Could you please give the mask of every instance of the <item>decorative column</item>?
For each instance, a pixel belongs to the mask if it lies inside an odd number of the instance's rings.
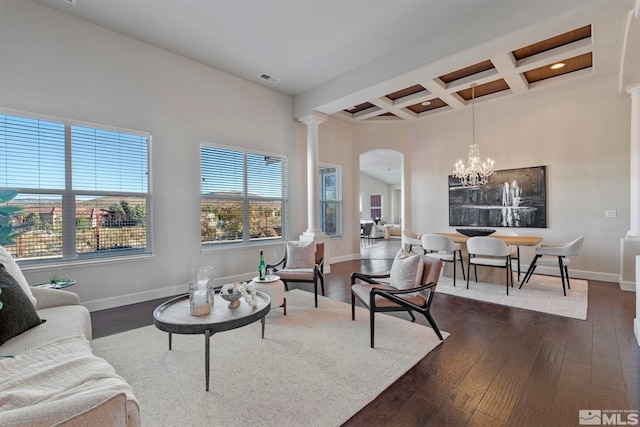
[[[302,118],[299,120],[307,126],[307,200],[307,210],[308,222],[307,229],[304,234],[313,236],[319,233],[325,234],[321,231],[319,217],[319,186],[317,177],[319,168],[318,126],[328,119],[326,115],[318,112],[314,112],[310,115]]]
[[[630,141],[630,229],[626,235],[629,238],[640,238],[640,83],[630,86],[627,90],[631,97],[631,118]]]
[[[640,283],[640,275],[638,274],[640,266],[640,144],[640,82],[628,87],[627,91],[631,96],[631,118],[630,141],[630,229],[621,241],[621,269],[620,286],[622,290],[636,291],[636,316],[634,320],[634,332],[637,341],[640,346],[640,295],[638,287]]]
[[[324,272],[330,272],[329,240],[326,234],[321,230],[319,217],[320,199],[318,178],[319,164],[319,146],[318,129],[319,125],[327,120],[327,115],[317,112],[313,112],[309,115],[298,119],[307,126],[307,230],[298,238],[302,241],[310,241],[312,240],[325,243]]]
[[[625,237],[621,239],[620,274],[619,285],[622,290],[631,291],[636,291],[636,255],[640,255],[640,83],[628,86],[627,90],[631,97],[631,109],[630,152],[630,228]]]

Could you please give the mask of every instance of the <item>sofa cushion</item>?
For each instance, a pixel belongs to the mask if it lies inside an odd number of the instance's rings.
[[[126,404],[127,398],[125,393],[120,393],[106,399],[94,406],[84,411],[54,425],[54,427],[84,427],[89,426],[98,427],[127,426],[127,420]]]
[[[423,265],[422,256],[419,254],[409,254],[404,249],[400,249],[396,255],[391,267],[390,276],[390,286],[403,290],[413,288],[419,286],[421,282],[423,270]]]
[[[90,343],[82,336],[62,338],[32,349],[11,359],[2,359],[2,381],[0,381],[0,401],[2,405],[0,412],[0,426],[49,426],[96,406],[110,396],[124,392],[127,396],[126,409],[128,426],[140,426],[138,403],[133,394],[133,390],[108,362],[101,358],[93,355]]]
[[[31,289],[20,268],[13,258],[11,254],[4,248],[0,245],[0,263],[4,264],[5,268],[9,273],[16,281],[20,286],[31,302],[35,307],[37,300],[33,295]]]
[[[313,268],[315,264],[315,254],[316,250],[315,245],[315,241],[311,241],[307,242],[287,242],[287,256],[286,269]]]
[[[42,322],[33,304],[17,282],[7,271],[4,265],[0,263],[0,287],[1,291],[0,298],[3,302],[3,306],[0,310],[0,346],[12,338],[42,323]]]
[[[359,283],[353,285],[351,289],[365,304],[368,308],[370,301],[370,293],[373,288],[385,290],[393,290],[396,288],[382,284],[377,284]],[[397,296],[418,306],[422,307],[426,305],[427,299],[422,295],[417,292],[409,294],[398,294]],[[387,308],[392,307],[400,307],[400,305],[380,295],[376,295],[375,300],[375,306],[379,308],[383,307]]]
[[[314,268],[302,268],[292,269],[286,268],[277,272],[278,276],[283,280],[303,280],[310,281],[314,279]]]
[[[31,329],[8,341],[0,347],[0,354],[5,355],[18,355],[28,350],[49,342],[57,340],[61,338],[72,336],[83,336],[91,340],[91,323],[90,314],[86,307],[78,305],[71,305],[69,306],[53,307],[40,310],[37,312],[41,319],[47,320],[46,322],[36,327]]]

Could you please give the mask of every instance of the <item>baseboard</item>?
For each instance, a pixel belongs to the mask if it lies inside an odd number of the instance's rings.
[[[331,258],[331,264],[355,260],[361,260],[361,256],[359,252],[358,254],[350,254],[334,257]]]
[[[147,301],[162,298],[166,298],[188,292],[188,284],[179,284],[177,285],[141,292],[82,302],[81,304],[87,308],[90,312],[108,309]],[[243,274],[221,278],[215,280],[216,285],[221,285],[227,283],[232,283],[238,281],[249,281],[256,275],[252,273]]]
[[[91,311],[96,311],[138,303],[160,298],[164,298],[188,292],[188,284],[181,284],[147,291],[107,298],[87,301],[81,303]],[[620,289],[627,291],[635,291],[635,283],[625,283],[623,288],[619,275],[615,274],[576,270],[570,270],[570,277],[582,279],[603,281],[607,282],[620,283]],[[216,280],[220,284],[251,280],[253,272],[234,276],[230,276]],[[360,260],[362,256],[359,253],[355,254],[349,254],[331,258],[331,264],[355,260]],[[536,273],[555,276],[559,276],[559,270],[555,268],[541,266],[536,269]],[[528,267],[523,265],[520,269],[524,275]]]
[[[618,283],[620,278],[618,274],[589,271],[577,270],[570,269],[569,272],[570,278],[574,278]],[[554,276],[560,276],[559,268],[547,267],[540,266],[536,268],[535,273]],[[529,266],[521,266],[521,272],[525,274]]]
[[[636,292],[636,284],[635,282],[623,281],[619,275],[619,278],[618,283],[621,290],[631,292]]]

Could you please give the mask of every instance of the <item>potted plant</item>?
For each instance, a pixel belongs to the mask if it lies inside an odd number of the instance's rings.
[[[15,243],[15,238],[24,233],[25,229],[32,225],[30,222],[25,222],[15,225],[11,222],[13,217],[19,214],[24,210],[21,206],[9,205],[4,205],[15,198],[18,194],[17,190],[13,189],[0,190],[0,246],[10,245]]]
[[[43,287],[47,287],[54,288],[58,289],[70,286],[77,282],[68,275],[68,274],[63,272],[59,270],[51,271],[50,272],[49,278],[47,283],[43,284]]]

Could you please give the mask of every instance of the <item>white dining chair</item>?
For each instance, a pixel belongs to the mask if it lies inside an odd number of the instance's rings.
[[[511,261],[517,260],[517,280],[520,281],[521,272],[520,259],[520,246],[516,245],[508,245],[511,253]],[[518,236],[518,234],[512,230],[508,229],[499,229],[492,235],[497,236]]]
[[[564,296],[566,296],[566,288],[571,290],[569,281],[568,266],[570,262],[570,256],[576,256],[580,254],[584,239],[582,235],[571,242],[559,244],[544,244],[536,248],[535,252],[535,256],[526,273],[519,287],[520,288],[529,281],[536,268],[538,265],[549,266],[559,266],[563,289]],[[566,286],[565,288],[565,277],[566,279]]]
[[[461,249],[461,245],[453,242],[451,239],[445,236],[437,234],[425,234],[421,236],[421,245],[427,256],[440,259],[445,262],[449,262],[453,264],[453,284],[455,287],[456,281],[456,260],[459,259],[463,275],[463,279],[466,279],[465,275]]]
[[[475,278],[476,282],[478,281],[477,270],[478,265],[490,267],[506,268],[506,291],[509,296],[509,279],[511,276],[511,285],[513,288],[513,273],[511,263],[510,251],[506,243],[499,239],[491,237],[478,236],[469,238],[466,243],[469,256],[467,275],[467,290],[469,286],[470,270],[471,265],[474,265]]]
[[[422,246],[421,240],[421,236],[409,229],[402,229],[402,247],[406,249],[410,253],[412,250],[413,246]],[[408,245],[408,250],[407,248]]]

